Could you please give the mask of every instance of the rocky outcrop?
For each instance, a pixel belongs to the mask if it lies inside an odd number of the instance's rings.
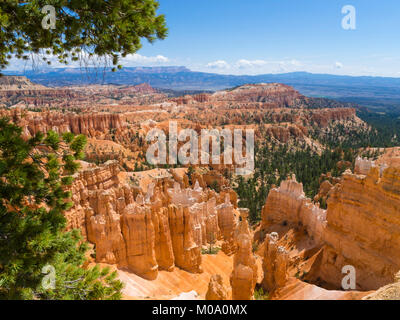
[[[395,275],[394,280],[395,282],[381,288],[375,292],[372,293],[364,297],[363,300],[400,300],[400,272],[399,272]]]
[[[205,299],[208,300],[227,300],[228,298],[228,294],[227,290],[224,285],[223,282],[222,276],[218,274],[216,274],[211,277],[206,295]]]
[[[290,105],[294,105],[296,100],[302,98],[301,94],[296,91],[291,87],[286,85],[275,83],[270,83],[266,84],[252,84],[240,86],[228,91],[219,91],[212,95],[212,100],[223,101],[248,102],[255,102],[268,103],[276,107],[285,107]]]
[[[314,197],[314,201],[317,202],[322,201],[326,203],[327,198],[328,194],[333,187],[333,186],[329,180],[326,180],[321,183],[320,188],[318,194]]]
[[[282,182],[280,187],[272,189],[269,194],[265,205],[262,211],[262,229],[266,229],[270,224],[282,224],[291,223],[297,225],[300,223],[307,231],[310,236],[314,239],[316,243],[321,243],[326,223],[326,210],[321,209],[318,205],[313,204],[310,199],[306,198],[304,193],[302,184],[297,182],[295,176],[290,179]]]
[[[32,83],[27,77],[23,76],[4,76],[4,75],[0,77],[0,94],[1,96],[1,91],[18,90],[33,90],[42,89],[40,90],[46,89],[46,87],[35,83]]]
[[[168,213],[172,245],[175,258],[175,265],[190,272],[201,272],[201,248],[195,242],[193,238],[191,216],[188,207],[185,207],[172,205],[168,207]]]
[[[400,168],[388,167],[384,164],[379,165],[367,159],[358,158],[356,164],[356,170],[358,174],[354,174],[349,170],[345,171],[339,183],[331,187],[327,201],[328,209],[323,211],[304,196],[302,185],[296,182],[294,178],[283,182],[279,188],[271,190],[262,213],[262,230],[277,224],[297,228],[301,226],[307,231],[307,235],[313,240],[316,248],[323,247],[322,251],[311,268],[309,280],[318,282],[331,289],[341,289],[342,280],[345,275],[342,271],[344,266],[353,266],[356,271],[356,290],[375,290],[392,282],[393,276],[400,268],[400,256],[397,251],[400,244]],[[279,261],[275,255],[276,249],[267,238],[264,264],[265,270],[274,270],[269,261]],[[274,282],[267,273],[263,283],[269,290]]]
[[[21,76],[3,76],[0,82],[0,102],[9,107],[16,105],[38,109],[51,107],[52,108],[57,107],[61,110],[71,108],[78,109],[82,111],[86,110],[96,104],[103,105],[142,105],[165,101],[168,96],[146,84],[142,84],[135,86],[101,85],[73,86],[69,87],[65,86],[59,87],[54,87],[54,83],[49,87],[33,83],[25,77]],[[92,111],[96,112],[96,106]]]
[[[199,102],[202,103],[210,101],[211,97],[209,94],[201,93],[203,94],[197,94],[192,96],[188,95],[171,99],[171,101],[173,101],[177,103],[179,105],[183,105],[194,104]]]
[[[16,123],[23,128],[23,131],[26,136],[31,136],[39,132],[45,132],[52,130],[60,133],[67,132],[71,132],[75,134],[82,134],[91,137],[101,136],[110,132],[110,130],[117,130],[121,128],[123,124],[119,114],[103,113],[81,114],[50,112],[27,112],[20,109],[14,109],[7,111],[3,111],[2,114],[10,117]]]
[[[292,87],[278,83],[262,83],[258,84],[249,84],[241,86],[228,90],[218,91],[210,96],[210,101],[240,104],[241,107],[270,109],[283,108],[327,109],[321,113],[317,112],[316,117],[311,120],[321,125],[326,125],[329,121],[334,120],[343,119],[355,116],[355,110],[352,104],[341,103],[334,100],[319,98],[310,98],[302,95]]]
[[[321,300],[325,301],[330,300],[361,300],[365,296],[369,294],[369,292],[350,291],[336,290],[329,290],[322,288],[319,286],[308,283],[295,278],[290,278],[286,286],[272,293],[273,294],[268,296],[270,300],[311,300],[309,301]]]
[[[320,275],[324,280],[333,285],[339,286],[343,277],[341,271],[344,266],[351,265],[355,267],[357,278],[357,288],[363,290],[371,290],[376,289],[391,282],[395,273],[400,269],[400,257],[398,250],[400,243],[400,170],[392,167],[382,170],[382,166],[371,167],[367,175],[359,175],[346,171],[343,175],[341,183],[335,186],[328,199],[327,224],[324,237],[325,247]]]
[[[376,162],[372,160],[367,158],[357,157],[355,163],[355,168],[354,173],[359,174],[367,175],[371,169],[372,168],[376,166],[375,163]]]
[[[285,285],[288,280],[288,267],[289,257],[284,247],[278,246],[277,242],[279,237],[277,233],[272,233],[267,235],[265,242],[263,262],[263,266],[264,276],[262,283],[263,287],[267,292],[271,293],[276,290],[285,286]]]
[[[111,190],[97,190],[90,192],[88,202],[83,204],[83,209],[85,216],[82,222],[81,230],[86,230],[87,234],[87,240],[95,245],[96,253],[96,261],[112,264],[116,264],[122,267],[127,267],[127,258],[126,243],[123,236],[121,228],[121,217],[117,212],[116,204],[115,200],[117,195]],[[67,213],[67,219],[72,216],[76,215],[73,209]],[[68,228],[73,228],[70,224]],[[78,226],[72,226],[75,228]]]
[[[154,228],[155,236],[155,253],[158,266],[159,270],[173,271],[175,264],[175,258],[172,243],[171,235],[170,231],[169,222],[168,208],[162,208],[159,210],[152,210],[152,220]]]
[[[238,234],[236,238],[237,246],[237,251],[234,257],[233,267],[233,271],[230,278],[230,282],[232,287],[232,300],[252,300],[253,298],[255,286],[257,282],[257,267],[256,260],[252,252],[252,238],[248,224],[248,209],[239,209],[241,214],[241,220],[239,225]]]
[[[150,207],[143,206],[133,203],[125,208],[121,218],[122,235],[126,245],[126,259],[128,269],[137,274],[138,274],[147,279],[156,279],[158,272],[158,267],[155,250],[155,232],[152,220]]]
[[[310,120],[309,118],[310,123],[315,123],[319,125],[321,127],[326,127],[329,123],[333,121],[348,120],[355,119],[356,117],[356,109],[352,108],[328,108],[330,109],[315,110],[311,115]],[[311,98],[310,97],[311,101],[316,101]]]
[[[216,200],[217,199],[213,198],[205,202],[197,203],[190,207],[190,211],[193,222],[192,223],[195,235],[195,241],[198,246],[201,246],[211,242],[215,242],[220,236],[220,232],[219,228],[217,212],[216,207]]]
[[[291,124],[287,126],[272,125],[268,127],[267,126],[266,133],[269,137],[270,136],[283,143],[287,143],[292,138],[299,138],[304,139],[305,134],[303,130],[296,125]]]
[[[200,202],[206,199],[202,189],[196,182],[194,189],[186,188],[182,189],[179,183],[175,182],[173,189],[168,189],[168,194],[171,199],[171,203],[178,206],[190,207],[196,203]]]
[[[218,214],[218,224],[221,231],[221,237],[223,241],[222,250],[225,254],[230,255],[236,252],[236,243],[234,240],[234,233],[237,228],[237,219],[235,215],[235,211],[233,206],[230,201],[229,195],[226,194],[224,203],[216,207]]]
[[[119,191],[113,190],[119,183],[117,176],[118,170],[118,163],[115,161],[110,161],[99,167],[90,165],[84,170],[74,176],[75,180],[71,188],[72,194],[72,199],[74,206],[70,211],[66,212],[66,216],[68,223],[68,229],[80,229],[86,238],[87,228],[85,224],[86,218],[95,210],[103,215],[105,214],[105,205],[107,202],[107,196],[113,199],[120,198],[122,195],[128,204],[133,201],[132,197],[129,197],[129,192],[126,186],[123,186]],[[126,193],[126,200],[125,197],[125,191]]]

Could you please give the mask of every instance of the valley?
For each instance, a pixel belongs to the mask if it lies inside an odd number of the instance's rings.
[[[382,120],[364,106],[323,98],[307,97],[289,85],[273,82],[242,85],[218,91],[177,94],[154,88],[148,84],[126,85],[110,85],[91,84],[54,87],[37,84],[21,76],[0,77],[0,117],[5,117],[21,128],[24,139],[29,139],[39,132],[71,133],[86,136],[85,155],[70,187],[72,206],[65,213],[67,231],[78,229],[90,247],[87,265],[110,266],[124,284],[123,298],[136,300],[149,299],[267,300],[316,299],[351,300],[388,298],[396,285],[400,266],[400,191],[400,133],[396,122],[391,126],[380,126]],[[171,121],[176,122],[178,130],[189,129],[199,134],[202,130],[254,130],[254,171],[244,175],[237,175],[238,160],[232,163],[186,164],[170,162],[154,166],[145,156],[151,142],[146,138],[151,131],[157,129],[169,134]],[[350,290],[343,289],[344,266],[353,266],[356,272],[355,287]],[[223,139],[216,141],[224,150],[220,158],[233,151],[223,147]],[[177,146],[182,147],[185,141],[179,141]],[[246,138],[244,134],[241,138],[244,146]]]

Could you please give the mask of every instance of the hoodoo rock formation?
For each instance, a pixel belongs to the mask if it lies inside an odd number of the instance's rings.
[[[121,217],[122,236],[126,244],[126,256],[127,266],[131,271],[148,279],[155,279],[157,276],[158,266],[155,251],[155,232],[151,214],[151,208],[147,206],[143,206],[139,204],[133,203],[126,207]]]
[[[247,217],[248,219],[248,209],[239,209],[241,220],[239,224],[238,234],[236,238],[237,246],[237,251],[234,257],[234,265],[230,280],[232,288],[232,300],[253,300],[254,290],[257,282],[258,270],[255,258],[252,251],[252,236],[250,232]]]
[[[284,287],[288,279],[288,262],[289,258],[287,253],[284,247],[278,246],[277,242],[279,237],[277,233],[272,233],[267,235],[265,242],[263,264],[264,278],[262,284],[264,288],[267,292],[272,292],[280,288]]]
[[[100,167],[90,165],[76,175],[72,189],[74,206],[66,215],[68,222],[68,229],[79,228],[88,241],[94,244],[96,249],[96,262],[115,264],[121,268],[125,268],[147,279],[156,279],[159,270],[172,271],[175,266],[190,272],[201,272],[201,247],[215,241],[227,233],[231,238],[236,222],[226,223],[225,215],[219,220],[216,199],[220,196],[211,190],[203,190],[197,182],[193,188],[181,188],[179,183],[173,180],[172,176],[159,179],[151,184],[145,192],[120,181],[119,177],[118,161],[109,161]],[[224,212],[234,219],[234,209],[232,204],[224,203],[229,209]],[[229,194],[226,198],[229,202]]]
[[[222,204],[216,207],[218,214],[218,223],[220,227],[222,235],[223,242],[222,246],[222,250],[225,254],[230,255],[236,252],[236,244],[234,240],[234,233],[237,227],[237,218],[235,215],[234,209],[229,199],[228,193],[225,197],[225,202]]]
[[[168,207],[168,213],[172,243],[175,259],[175,265],[190,272],[201,272],[201,247],[197,245],[194,239],[193,230],[191,220],[192,218],[188,207],[177,207],[173,205]]]

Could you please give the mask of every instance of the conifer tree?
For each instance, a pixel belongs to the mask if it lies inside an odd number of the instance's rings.
[[[88,248],[77,230],[65,232],[66,219],[63,213],[73,205],[70,201],[71,193],[68,188],[73,182],[73,174],[80,168],[77,159],[83,159],[83,150],[87,138],[82,135],[75,136],[71,133],[64,133],[61,138],[55,131],[50,131],[46,134],[39,133],[29,139],[23,139],[21,128],[2,118],[0,122],[0,299],[119,299],[121,295],[122,283],[116,279],[116,273],[110,273],[107,268],[102,270],[98,267],[90,268],[83,268],[86,259],[85,254]]]

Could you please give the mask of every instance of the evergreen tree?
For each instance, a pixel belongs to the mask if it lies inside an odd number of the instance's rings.
[[[191,185],[195,182],[193,181],[192,180],[192,176],[195,172],[194,168],[190,165],[188,168],[187,173],[186,173],[188,177],[189,185]]]
[[[83,150],[87,137],[66,133],[61,137],[52,130],[45,135],[40,132],[28,140],[22,138],[22,129],[3,118],[0,123],[0,299],[119,299],[121,295],[122,283],[116,279],[116,273],[110,273],[107,268],[102,270],[98,267],[84,268],[87,244],[83,242],[78,231],[65,232],[66,222],[63,212],[73,205],[68,201],[72,195],[67,189],[73,181],[72,176],[80,166],[76,160],[83,158]]]
[[[66,64],[70,61],[86,61],[89,56],[109,57],[115,67],[122,68],[118,63],[121,57],[134,53],[141,48],[141,39],[145,38],[151,43],[158,39],[164,39],[167,34],[164,15],[156,15],[159,4],[156,0],[35,0],[28,1],[12,0],[2,0],[0,7],[0,69],[4,69],[12,58],[14,56],[21,59],[28,59],[30,53],[38,54],[43,53],[43,59],[50,65],[50,60],[44,55],[56,57],[59,62]],[[51,5],[54,9],[55,24],[50,27],[43,27],[42,21],[46,26],[49,13],[43,10],[46,5]]]

